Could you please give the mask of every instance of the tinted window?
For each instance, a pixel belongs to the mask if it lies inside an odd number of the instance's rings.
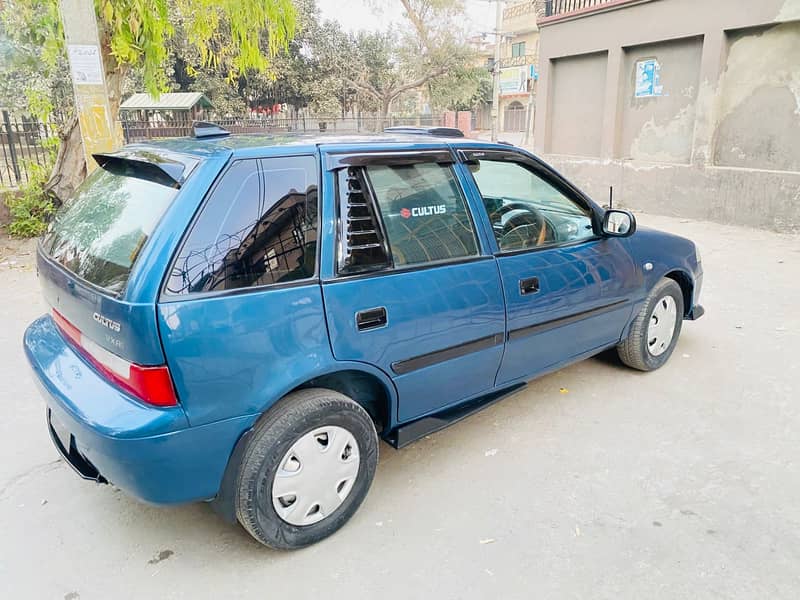
[[[395,266],[409,265],[477,255],[477,246],[470,217],[451,168],[434,163],[421,163],[412,165],[392,166],[367,166],[367,174],[378,204]]]
[[[308,156],[237,161],[230,167],[212,193],[195,224],[173,267],[167,287],[167,293],[176,294],[234,289],[288,282],[312,277],[315,273],[317,233],[317,179],[315,158]]]
[[[488,213],[500,250],[513,251],[587,239],[594,237],[592,225],[591,211],[568,197],[522,164],[501,161],[482,160],[469,164]]]
[[[165,210],[177,193],[176,188],[141,177],[142,173],[135,167],[120,161],[106,168],[97,168],[78,188],[72,198],[61,207],[42,242],[42,249],[57,262],[85,280],[114,293],[120,293],[127,282],[131,269],[144,245]]]

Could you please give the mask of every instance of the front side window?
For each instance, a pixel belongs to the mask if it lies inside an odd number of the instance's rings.
[[[450,166],[434,163],[418,163],[407,165],[374,165],[366,167],[366,175],[380,212],[393,262],[396,267],[475,256],[478,252],[477,244],[468,210]]]
[[[469,166],[479,190],[500,250],[504,252],[510,252],[584,240],[594,237],[591,211],[568,197],[521,163],[484,159],[470,162]]]
[[[296,281],[313,277],[316,271],[317,223],[317,166],[313,156],[242,160],[233,163],[209,197],[174,263],[166,289],[167,294],[179,294],[220,291]]]

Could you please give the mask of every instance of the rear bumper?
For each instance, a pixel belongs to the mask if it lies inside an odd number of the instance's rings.
[[[64,461],[83,479],[90,480],[100,483],[107,483],[107,481],[99,472],[96,467],[92,464],[78,451],[76,442],[74,436],[68,431],[58,426],[60,431],[57,433],[52,414],[51,409],[46,410],[47,425],[51,440]]]
[[[26,354],[48,409],[48,424],[54,444],[66,461],[84,478],[111,482],[127,493],[143,501],[158,504],[172,504],[213,498],[217,494],[228,459],[238,438],[251,426],[256,416],[245,416],[191,428],[181,408],[153,408],[140,403],[108,383],[65,342],[49,315],[34,322],[25,332],[24,343]]]

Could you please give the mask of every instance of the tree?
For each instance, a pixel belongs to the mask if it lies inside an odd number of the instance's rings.
[[[73,96],[66,59],[59,45],[49,39],[49,23],[58,16],[51,11],[58,8],[49,0],[31,0],[21,10],[12,10],[9,5],[2,12],[0,20],[0,106],[10,109],[15,113],[46,120],[57,106],[61,116],[72,114]]]
[[[343,31],[340,24],[334,21],[320,21],[318,10],[313,0],[302,0],[302,18],[298,26],[298,31],[287,52],[277,56],[273,64],[274,77],[268,78],[261,74],[248,78],[246,94],[260,104],[288,103],[297,110],[308,107],[313,111],[320,110],[331,118],[341,111],[342,116],[349,110],[356,96],[356,90],[346,82],[346,78],[356,76],[357,62],[351,37]]]
[[[432,107],[436,109],[465,110],[471,110],[483,103],[490,103],[492,98],[492,79],[490,74],[484,66],[478,67],[464,67],[451,73],[446,74],[429,82],[427,88]]]
[[[474,51],[464,42],[465,36],[459,21],[463,18],[463,6],[459,0],[401,0],[407,25],[398,31],[389,31],[385,33],[361,33],[354,41],[360,61],[357,75],[347,80],[355,89],[378,105],[382,121],[387,117],[392,105],[402,94],[422,87],[445,76],[454,76],[463,72],[474,59]],[[475,77],[474,84],[477,89],[478,82]],[[379,121],[378,128],[383,126]]]
[[[267,72],[273,58],[288,45],[294,34],[296,13],[292,0],[96,0],[101,51],[112,113],[118,114],[124,75],[132,68],[140,69],[143,85],[148,92],[156,96],[170,87],[164,66],[168,58],[168,41],[174,36],[176,18],[182,24],[187,41],[196,49],[203,67],[225,68],[230,82],[251,71]],[[69,196],[85,175],[86,169],[77,119],[73,117],[62,131],[62,142],[48,189],[59,199]],[[21,25],[44,40],[42,47],[60,47],[63,53],[63,33],[58,16],[58,0],[8,0],[5,11],[28,15]]]

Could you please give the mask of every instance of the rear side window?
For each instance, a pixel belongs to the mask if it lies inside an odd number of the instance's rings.
[[[450,260],[477,255],[478,251],[473,226],[465,202],[450,166],[431,162],[400,165],[375,165],[349,170],[347,188],[340,182],[340,195],[346,188],[347,199],[341,211],[347,210],[347,219],[342,220],[347,229],[341,235],[347,243],[343,251],[344,263],[340,265],[340,271],[372,270],[388,267],[388,258],[379,261],[373,256],[360,256],[368,251],[380,253],[382,247],[388,249],[394,267],[412,266],[432,262]],[[357,214],[356,209],[363,204],[366,210]],[[365,225],[358,229],[363,219]]]
[[[315,157],[310,156],[241,160],[233,163],[212,192],[181,249],[171,271],[166,290],[169,295],[229,290],[296,281],[313,277],[316,270],[317,225],[317,169]]]
[[[42,242],[42,250],[55,261],[84,280],[115,294],[121,293],[127,282],[131,269],[144,245],[164,212],[177,193],[177,189],[159,181],[143,178],[140,169],[118,162],[105,168],[97,168],[78,188],[72,198],[61,207]]]
[[[477,254],[477,246],[470,217],[450,166],[433,163],[419,163],[410,165],[392,166],[376,165],[367,167],[367,173],[380,210],[395,267],[430,262],[472,256]]]

